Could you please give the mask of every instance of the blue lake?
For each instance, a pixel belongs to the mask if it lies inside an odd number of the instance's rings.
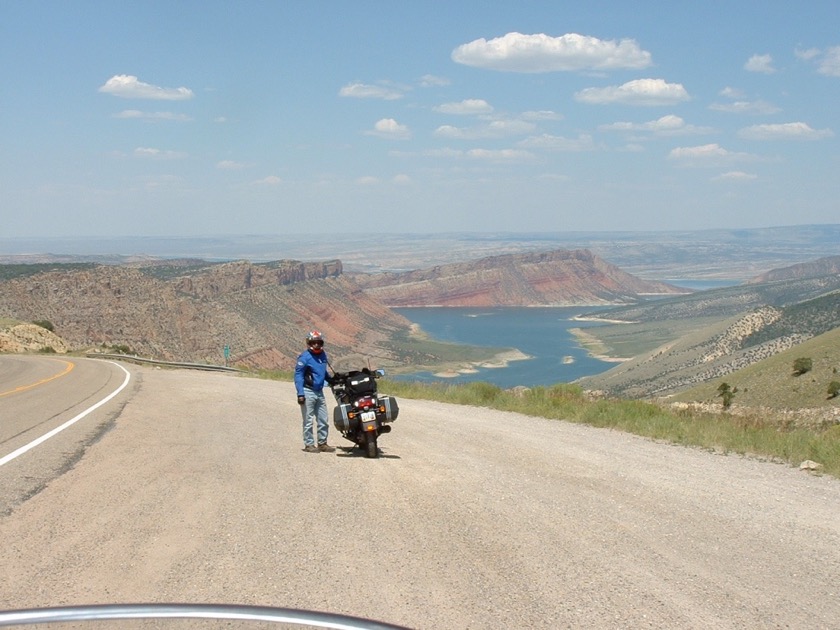
[[[478,346],[515,348],[529,356],[529,359],[509,362],[506,367],[477,367],[475,372],[444,378],[429,372],[421,372],[398,377],[407,380],[458,382],[485,381],[501,387],[550,385],[563,382],[569,382],[584,376],[600,373],[617,364],[592,358],[578,344],[574,336],[569,332],[569,328],[584,328],[600,325],[592,322],[573,321],[572,317],[603,308],[568,307],[526,308],[509,307],[505,308],[398,308],[394,310],[418,325],[435,340]]]

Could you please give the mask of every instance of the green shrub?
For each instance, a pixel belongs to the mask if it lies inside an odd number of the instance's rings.
[[[718,392],[717,396],[722,398],[722,404],[724,409],[728,409],[730,408],[736,392],[738,391],[737,388],[732,389],[729,384],[724,382],[718,388]]]
[[[46,329],[51,332],[55,331],[54,330],[54,325],[50,321],[46,320],[36,320],[32,322],[32,323]]]
[[[793,367],[793,372],[795,376],[800,376],[812,370],[813,364],[812,359],[810,358],[801,357],[794,360]]]
[[[834,398],[840,395],[840,382],[836,381],[830,381],[827,391],[829,398]]]

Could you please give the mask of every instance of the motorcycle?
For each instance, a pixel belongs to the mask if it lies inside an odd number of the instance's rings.
[[[378,393],[376,380],[386,375],[384,370],[363,368],[362,370],[334,373],[330,387],[336,399],[337,405],[333,411],[333,425],[344,437],[358,446],[368,458],[377,458],[379,454],[377,441],[380,435],[391,432],[390,423],[397,419],[399,408],[395,398]]]

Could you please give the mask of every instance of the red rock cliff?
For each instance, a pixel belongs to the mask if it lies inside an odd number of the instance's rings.
[[[625,272],[586,250],[556,250],[547,252],[494,256],[467,263],[455,263],[416,271],[359,276],[357,280],[367,293],[389,306],[523,306],[546,305],[581,305],[636,302],[642,294],[658,294],[681,293],[681,289],[662,283],[643,280]]]

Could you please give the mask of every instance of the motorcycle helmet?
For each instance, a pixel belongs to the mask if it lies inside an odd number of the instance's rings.
[[[321,353],[324,343],[324,339],[319,331],[312,331],[308,333],[306,339],[307,345],[313,353]]]

